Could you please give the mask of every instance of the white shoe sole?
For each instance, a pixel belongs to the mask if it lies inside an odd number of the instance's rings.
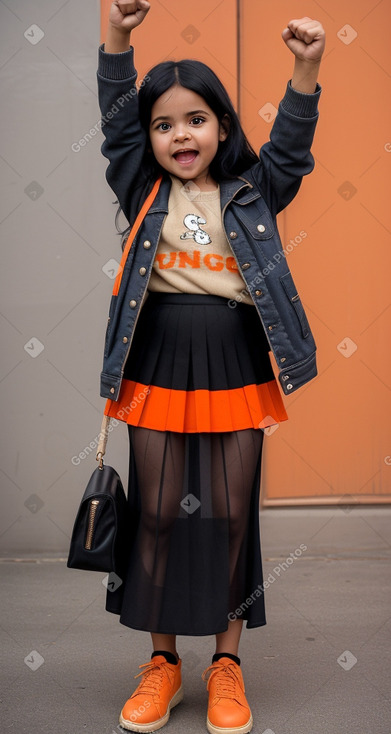
[[[223,727],[218,727],[210,723],[208,717],[206,722],[208,731],[212,734],[246,734],[252,730],[253,724],[253,718],[251,714],[249,721],[244,725],[240,727],[233,728]]]
[[[148,724],[140,724],[124,719],[122,715],[122,710],[119,719],[119,723],[124,729],[137,732],[153,732],[164,726],[167,722],[169,718],[171,709],[177,705],[183,698],[183,689],[181,684],[181,686],[170,701],[165,715],[161,718]]]

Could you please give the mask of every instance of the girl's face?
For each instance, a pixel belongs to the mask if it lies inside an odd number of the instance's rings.
[[[190,90],[175,84],[157,99],[152,108],[149,132],[152,150],[157,161],[166,171],[184,181],[195,180],[200,188],[206,183],[210,165],[217,152],[219,142],[226,139],[228,132],[218,120],[216,115],[201,96]]]

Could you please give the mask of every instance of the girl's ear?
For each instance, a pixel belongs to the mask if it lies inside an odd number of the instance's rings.
[[[230,129],[230,118],[228,114],[226,113],[223,117],[220,123],[219,130],[219,141],[222,142],[226,140],[228,136]]]

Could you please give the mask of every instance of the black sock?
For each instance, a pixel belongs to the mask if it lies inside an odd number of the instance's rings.
[[[215,653],[212,658],[212,663],[216,662],[218,660],[223,657],[227,657],[231,659],[238,665],[241,663],[240,658],[230,653],[226,653],[222,652],[224,653]]]
[[[178,661],[177,657],[172,653],[167,651],[154,651],[151,656],[151,659],[155,656],[159,655],[163,655],[169,663],[176,665]]]

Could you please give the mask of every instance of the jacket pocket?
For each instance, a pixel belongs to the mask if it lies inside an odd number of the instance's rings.
[[[275,229],[270,212],[266,209],[259,211],[254,204],[241,205],[235,208],[235,215],[240,222],[249,232],[252,238],[256,240],[264,240],[271,239],[275,233]],[[234,201],[234,205],[239,203]]]
[[[109,313],[106,330],[104,346],[104,356],[107,357],[109,352],[110,342],[110,337],[112,330],[114,316],[118,300],[118,296],[112,294],[109,309]]]
[[[291,273],[288,272],[280,277],[280,281],[287,296],[294,309],[300,324],[303,338],[309,337],[310,332],[310,328],[300,297],[298,293]]]

